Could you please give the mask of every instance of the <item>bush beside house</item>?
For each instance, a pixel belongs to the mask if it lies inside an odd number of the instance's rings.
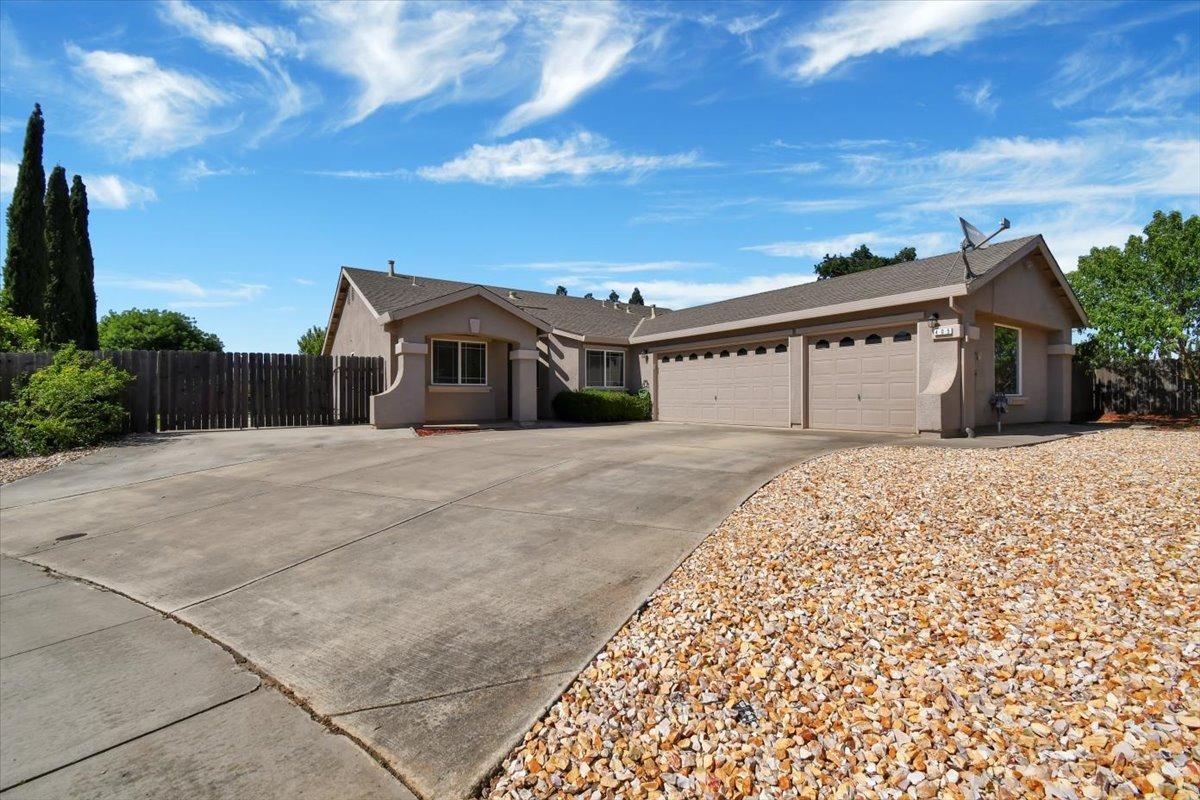
[[[121,433],[128,415],[120,400],[121,393],[135,379],[131,374],[87,352],[78,351],[74,345],[67,345],[56,353],[51,364],[31,374],[17,390],[13,400],[0,404],[0,454],[21,456],[42,455],[73,448],[93,445]]]
[[[562,391],[553,398],[552,407],[557,417],[567,421],[592,423],[646,420],[651,419],[651,400],[650,393],[644,390],[636,393],[595,389],[587,389],[580,391]]]

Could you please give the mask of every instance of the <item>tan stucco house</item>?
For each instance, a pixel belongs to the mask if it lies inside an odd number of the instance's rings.
[[[1066,421],[1071,415],[1071,329],[1087,326],[1086,317],[1043,238],[1038,234],[963,253],[956,252],[676,311],[606,301],[346,267],[341,270],[323,352],[385,357],[387,389],[371,399],[371,419],[377,427],[503,420],[525,422],[552,417],[551,399],[564,388],[649,389],[658,420],[822,429],[892,431],[951,436],[995,420],[988,398],[998,391],[1010,397],[1006,422]]]

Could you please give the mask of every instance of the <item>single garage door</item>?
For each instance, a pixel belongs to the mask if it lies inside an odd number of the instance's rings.
[[[857,331],[808,338],[808,402],[809,428],[820,429],[897,431],[910,432],[916,431],[916,350],[915,331],[911,328],[891,328],[874,331]]]
[[[706,347],[658,356],[658,419],[665,421],[738,424],[790,427],[789,365],[786,341],[775,340],[732,347]]]

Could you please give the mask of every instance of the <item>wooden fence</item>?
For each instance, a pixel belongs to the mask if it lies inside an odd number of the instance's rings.
[[[1151,361],[1120,369],[1108,368],[1090,369],[1076,362],[1073,371],[1073,418],[1077,420],[1095,419],[1105,413],[1186,416],[1200,414],[1200,381],[1185,375],[1178,360]]]
[[[136,376],[122,400],[129,413],[128,430],[135,432],[342,424],[369,422],[369,397],[385,388],[382,357],[247,353],[218,353],[179,351],[105,351],[96,353]],[[0,353],[0,402],[12,396],[14,379],[49,364],[54,354],[47,353]]]

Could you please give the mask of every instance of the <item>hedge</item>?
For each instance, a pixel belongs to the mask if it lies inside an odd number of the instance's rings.
[[[581,391],[562,391],[553,398],[552,407],[557,417],[564,420],[576,422],[611,422],[641,420],[651,419],[651,402],[650,393],[644,390],[636,393],[608,390],[586,389]]]

